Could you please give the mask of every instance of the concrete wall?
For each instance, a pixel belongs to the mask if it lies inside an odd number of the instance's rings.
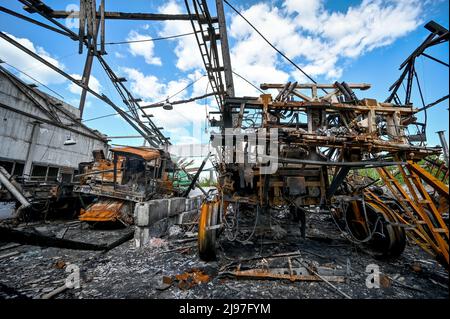
[[[7,78],[4,73],[0,72],[0,160],[6,160],[25,161],[32,137],[33,126],[37,119],[43,119],[36,131],[36,145],[32,158],[33,164],[49,165],[63,167],[77,168],[79,163],[92,160],[92,150],[103,149],[107,153],[107,145],[96,132],[74,122],[73,117],[78,118],[79,110],[63,102],[44,94],[44,98],[32,90],[27,91],[34,99],[48,108],[53,108],[62,122],[57,126],[55,120],[38,107],[23,93],[19,90],[18,86]],[[77,142],[75,145],[65,146],[64,142],[69,136]],[[58,107],[62,108],[71,114],[72,118],[56,108],[50,103],[58,103]]]
[[[198,215],[201,207],[203,196],[198,196],[194,198],[186,198],[178,197],[152,200],[136,204],[134,214],[135,231],[134,238],[136,247],[144,247],[148,245],[152,237],[160,237],[166,232],[171,225],[180,225],[189,222],[193,222]]]

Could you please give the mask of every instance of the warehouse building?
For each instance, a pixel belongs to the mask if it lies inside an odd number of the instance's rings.
[[[35,85],[27,84],[0,65],[0,163],[10,174],[28,181],[35,181],[48,182],[52,181],[71,182],[77,171],[79,162],[93,161],[92,150],[102,150],[107,154],[107,138],[99,132],[88,128],[79,121],[79,110],[64,102],[37,89]]]

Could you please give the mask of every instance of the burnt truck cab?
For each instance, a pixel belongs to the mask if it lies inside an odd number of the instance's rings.
[[[170,156],[166,151],[147,147],[127,147],[111,148],[109,159],[105,158],[103,152],[94,152],[94,161],[89,163],[80,163],[79,184],[74,187],[74,192],[81,194],[79,195],[95,196],[95,201],[80,210],[80,220],[93,222],[100,221],[114,221],[118,220],[127,224],[132,224],[134,204],[138,202],[142,202],[154,198],[160,198],[174,193],[172,183],[169,179],[169,172],[174,169]]]

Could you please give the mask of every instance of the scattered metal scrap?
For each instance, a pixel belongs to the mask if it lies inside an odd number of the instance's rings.
[[[167,285],[171,285],[175,282],[177,282],[180,289],[190,289],[196,285],[206,283],[210,281],[210,276],[199,269],[196,268],[181,274],[176,275],[172,277],[164,276],[163,279],[163,283]]]

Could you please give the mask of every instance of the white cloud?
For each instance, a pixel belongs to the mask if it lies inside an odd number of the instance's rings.
[[[115,57],[118,58],[125,58],[125,55],[121,53],[116,51],[117,52],[114,52]]]
[[[154,43],[151,41],[147,41],[145,42],[141,42],[129,43],[129,49],[130,53],[134,56],[142,56],[147,64],[162,65],[161,59],[154,56]],[[151,36],[138,33],[137,31],[132,30],[129,34],[126,40],[128,41],[147,40],[151,40],[152,38]]]
[[[167,135],[171,137],[172,142],[177,143],[196,140],[196,142],[207,141],[208,137],[202,129],[204,126],[206,116],[205,105],[201,102],[197,101],[173,106],[173,110],[165,110],[161,107],[146,109],[146,113],[154,115],[153,121],[159,126],[164,127],[163,134]],[[130,89],[134,96],[144,100],[139,104],[142,106],[165,100],[168,96],[177,95],[170,99],[171,102],[188,98],[194,94],[203,95],[206,88],[206,82],[202,82],[205,86],[199,86],[196,90],[196,84],[202,81],[196,82],[191,89],[184,90],[185,87],[195,80],[201,77],[200,72],[195,72],[179,80],[173,80],[166,83],[161,82],[156,76],[144,74],[137,69],[122,67],[121,71],[125,73],[130,83]]]
[[[99,94],[102,86],[96,77],[92,75],[91,75],[89,80],[89,84],[88,86],[93,90]],[[69,91],[74,94],[81,94],[82,90],[79,86],[74,83],[70,83],[68,87]],[[73,78],[77,80],[81,80],[82,76],[78,74],[70,74]]]
[[[313,77],[323,76],[329,80],[337,79],[343,75],[342,63],[344,59],[354,59],[376,48],[391,44],[397,39],[414,30],[421,22],[422,3],[417,0],[364,0],[359,4],[343,11],[331,12],[324,7],[324,0],[285,0],[281,9],[265,3],[258,3],[240,11],[273,44],[301,67],[304,71]],[[277,82],[286,82],[290,78],[297,81],[305,81],[303,74],[278,55],[241,17],[233,14],[229,28],[230,39],[236,40],[231,50],[233,68],[256,85],[266,81]],[[256,92],[241,80],[235,78],[236,92]]]
[[[28,74],[44,84],[57,84],[65,82],[65,78],[40,62],[31,57],[5,40],[0,39],[0,58],[22,71]],[[61,69],[64,69],[64,65],[59,62],[55,57],[53,57],[42,48],[33,44],[33,42],[26,38],[18,38],[10,34],[5,33],[10,37],[52,64]],[[31,81],[28,77],[22,74],[18,75],[26,81]]]
[[[177,43],[174,52],[177,57],[176,67],[182,71],[189,71],[198,68],[203,68],[203,64],[198,46],[194,34],[170,40]],[[167,21],[163,23],[163,30],[158,34],[162,37],[188,33],[193,31],[191,23],[188,21]],[[157,10],[159,13],[168,14],[176,14],[185,13],[185,9],[173,0],[171,0]]]
[[[122,67],[121,71],[125,73],[130,82],[130,88],[132,92],[138,97],[144,99],[150,100],[154,102],[164,94],[165,84],[161,83],[157,77],[152,75],[145,75],[141,72],[134,68]]]

